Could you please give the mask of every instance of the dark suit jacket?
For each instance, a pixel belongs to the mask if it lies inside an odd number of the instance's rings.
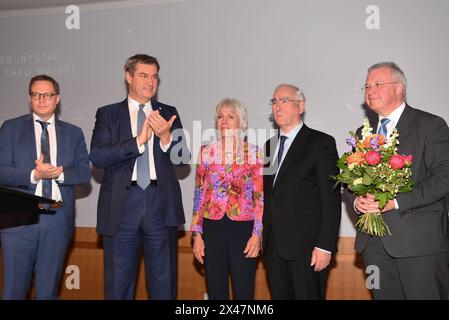
[[[341,196],[339,188],[334,188],[330,176],[334,176],[339,173],[336,164],[338,157],[334,138],[324,133],[311,129],[304,125],[296,136],[285,157],[279,172],[274,187],[272,184],[274,175],[264,175],[264,187],[263,246],[265,252],[271,233],[280,257],[287,260],[310,260],[312,249],[317,247],[333,252],[337,251],[337,240],[339,229],[341,213]],[[270,143],[273,138],[265,143],[265,155],[270,156]],[[275,142],[271,146],[274,154]],[[273,159],[274,155],[269,158]]]
[[[30,175],[35,166],[36,154],[37,156],[34,128],[33,117],[31,113],[17,118],[5,121],[0,130],[0,184],[15,188],[33,194],[35,193],[36,185],[30,183]],[[83,133],[80,128],[68,123],[55,119],[55,126],[57,141],[57,165],[64,167],[64,182],[59,184],[59,187],[64,205],[64,210],[70,219],[65,226],[70,227],[74,227],[74,215],[75,193],[74,186],[78,184],[88,183],[91,176],[90,171],[88,154]]]
[[[381,237],[385,249],[392,257],[408,257],[439,253],[449,251],[449,234],[448,215],[445,198],[449,193],[449,129],[446,123],[442,118],[406,105],[396,127],[399,134],[398,154],[413,155],[412,172],[412,178],[415,184],[412,192],[399,194],[396,198],[400,209],[387,212],[382,215],[389,228],[392,235]],[[355,245],[356,251],[363,252],[369,239],[367,235],[358,232]],[[373,130],[377,133],[377,123],[372,123]]]
[[[104,170],[104,175],[100,190],[97,212],[97,233],[112,236],[118,231],[121,223],[126,203],[134,166],[136,159],[140,154],[137,147],[136,140],[132,135],[128,104],[128,100],[126,99],[121,102],[102,107],[97,110],[95,127],[92,136],[90,157],[93,164],[97,167]],[[173,165],[188,163],[190,156],[182,130],[182,125],[176,108],[152,100],[152,109],[158,109],[163,117],[168,121],[173,114],[177,116],[172,128],[173,140],[167,152],[163,152],[160,147],[160,140],[155,135],[153,150],[158,182],[158,187],[161,209],[167,226],[177,226],[185,223],[180,186]],[[170,155],[171,151],[179,157],[171,160]]]

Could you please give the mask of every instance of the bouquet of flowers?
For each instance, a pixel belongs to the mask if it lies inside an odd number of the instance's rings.
[[[381,211],[390,199],[395,199],[398,193],[407,192],[412,191],[413,183],[411,177],[412,155],[401,155],[397,154],[398,137],[399,135],[395,127],[388,139],[382,135],[372,133],[372,129],[367,118],[365,118],[363,125],[361,140],[354,132],[350,132],[350,137],[345,141],[350,145],[352,150],[346,153],[338,160],[337,165],[341,170],[341,173],[333,178],[336,182],[336,185],[341,184],[357,196],[363,196],[368,193],[373,195],[379,203],[379,211],[366,213],[359,216],[356,226],[360,231],[370,235],[383,236],[387,234],[391,235],[389,228],[383,220]]]

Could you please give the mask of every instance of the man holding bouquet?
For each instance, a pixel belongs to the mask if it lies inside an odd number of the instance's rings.
[[[399,135],[398,154],[413,155],[412,176],[414,186],[411,192],[399,193],[395,200],[389,200],[382,210],[382,216],[391,233],[380,237],[368,235],[358,231],[354,249],[363,253],[366,266],[373,265],[379,267],[380,287],[373,290],[374,299],[448,299],[448,270],[449,228],[446,198],[449,194],[449,128],[443,119],[435,115],[411,107],[405,102],[406,94],[406,79],[404,73],[394,62],[382,62],[369,67],[365,87],[365,100],[368,107],[378,115],[377,123],[370,123],[376,132],[387,137],[395,127]],[[379,212],[379,204],[371,194],[356,197],[355,207],[360,213]]]

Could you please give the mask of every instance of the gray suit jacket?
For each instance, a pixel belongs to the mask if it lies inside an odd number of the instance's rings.
[[[437,116],[411,107],[406,105],[397,125],[399,136],[398,154],[413,155],[412,178],[415,184],[412,192],[399,194],[397,198],[399,209],[384,213],[383,217],[391,232],[391,236],[380,237],[386,250],[391,256],[399,258],[419,256],[440,253],[449,251],[449,234],[448,213],[446,203],[446,198],[449,194],[449,129],[445,121]],[[363,252],[369,239],[366,234],[358,232],[356,238],[355,249],[359,252]],[[372,124],[372,128],[377,129],[377,122]]]

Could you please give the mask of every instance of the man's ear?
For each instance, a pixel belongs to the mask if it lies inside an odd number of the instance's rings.
[[[403,97],[404,95],[404,85],[402,83],[398,83],[398,85],[396,87],[396,94],[399,96]]]
[[[303,114],[305,110],[305,105],[304,101],[300,101],[299,104],[300,114]]]
[[[130,71],[126,71],[125,75],[125,79],[128,84],[130,84],[132,77],[130,73],[128,72]]]

